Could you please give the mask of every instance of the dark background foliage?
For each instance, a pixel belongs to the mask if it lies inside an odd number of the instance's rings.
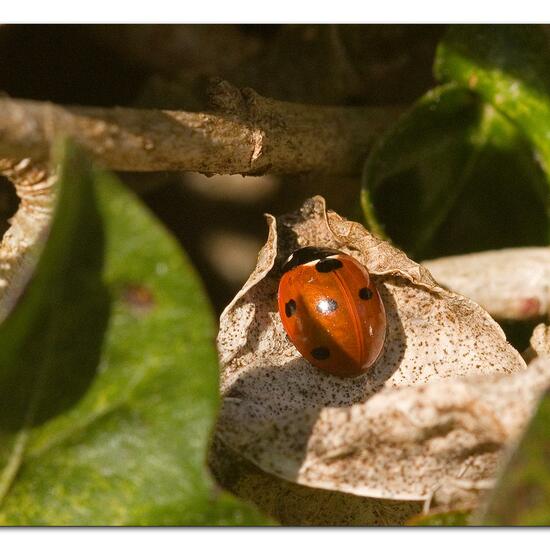
[[[444,26],[395,25],[227,25],[140,26],[23,25],[0,27],[0,89],[9,96],[71,104],[110,106],[119,105],[176,108],[194,110],[204,108],[204,81],[207,76],[219,76],[238,86],[250,86],[260,93],[277,99],[325,105],[409,105],[433,85],[432,65],[437,43],[445,30]],[[350,217],[361,218],[357,200],[360,178],[337,178],[317,174],[300,176],[249,178],[218,176],[210,178],[195,174],[141,174],[124,174],[124,180],[141,190],[146,202],[178,238],[201,273],[216,311],[221,311],[248,275],[265,235],[263,212],[281,213],[294,209],[306,198],[315,194],[324,194],[330,207]],[[5,219],[16,209],[16,202],[7,183],[3,183],[1,196]]]

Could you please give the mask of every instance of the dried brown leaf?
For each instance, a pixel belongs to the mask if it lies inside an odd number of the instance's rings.
[[[550,359],[550,326],[541,323],[535,327],[535,328],[530,339],[530,347],[523,353],[524,357],[529,364],[538,358],[543,358]]]
[[[305,487],[339,492],[339,498],[366,497],[365,506],[372,511],[383,498],[385,512],[373,523],[402,523],[404,501],[469,506],[490,486],[502,450],[528,419],[539,392],[550,376],[546,366],[528,370],[520,355],[508,344],[500,327],[480,306],[466,298],[439,287],[427,270],[387,243],[376,238],[358,224],[325,210],[324,199],[316,197],[307,201],[299,212],[277,218],[269,217],[269,236],[250,278],[221,316],[218,346],[222,364],[221,387],[223,402],[216,438],[236,455],[272,477],[299,485],[302,496]],[[338,248],[355,257],[368,268],[384,300],[388,321],[385,349],[371,371],[352,379],[337,378],[319,371],[302,358],[286,336],[279,317],[276,301],[281,264],[294,249],[307,245]],[[230,468],[217,467],[217,476],[224,485]],[[225,463],[214,457],[212,463]]]
[[[422,509],[422,504],[415,501],[402,501],[366,498],[336,491],[318,489],[290,482],[265,472],[226,445],[220,438],[216,437],[211,449],[209,464],[215,475],[223,481],[225,488],[247,501],[253,501],[263,511],[284,525],[347,526],[374,525],[394,525],[403,523],[406,519],[419,513]]]
[[[0,322],[9,314],[31,276],[47,233],[53,208],[56,178],[55,171],[46,164],[29,160],[0,159],[0,174],[8,178],[13,184],[20,201],[17,212],[9,221],[10,227],[4,234],[0,243]]]
[[[468,297],[481,305],[496,319],[515,320],[535,319],[547,315],[550,311],[550,247],[526,247],[489,251],[441,258],[424,262],[424,266],[429,269],[439,283],[452,290]]]

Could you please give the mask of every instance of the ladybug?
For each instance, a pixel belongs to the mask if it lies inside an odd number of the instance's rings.
[[[354,377],[362,374],[372,367],[382,350],[386,332],[386,315],[382,300],[365,267],[352,257],[338,250],[328,248],[306,247],[294,251],[283,266],[278,292],[278,307],[283,326],[291,341],[302,355],[314,366],[328,373],[342,377]]]

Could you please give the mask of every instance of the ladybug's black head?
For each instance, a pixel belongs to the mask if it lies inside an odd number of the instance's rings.
[[[282,268],[282,273],[285,273],[301,265],[317,260],[337,255],[341,253],[339,250],[328,248],[308,246],[298,249],[291,254]]]

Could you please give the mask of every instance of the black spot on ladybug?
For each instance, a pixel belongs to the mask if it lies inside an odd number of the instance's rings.
[[[327,273],[338,269],[342,267],[343,265],[341,261],[337,259],[333,258],[329,258],[318,261],[315,267],[317,271],[323,273]]]
[[[365,287],[364,287],[359,290],[359,297],[364,300],[368,300],[372,298],[373,294],[373,293],[369,288]]]
[[[316,247],[303,247],[293,252],[284,265],[281,272],[285,273],[301,265],[320,259],[336,255],[340,253],[338,250],[328,248]]]
[[[322,299],[317,302],[316,308],[319,313],[324,314],[330,313],[334,312],[337,308],[338,304],[335,300],[331,299]]]
[[[330,357],[330,350],[326,347],[323,346],[312,349],[311,354],[315,359],[320,360],[324,360]]]
[[[287,317],[290,317],[295,313],[296,309],[296,302],[292,299],[285,304],[285,313]]]

